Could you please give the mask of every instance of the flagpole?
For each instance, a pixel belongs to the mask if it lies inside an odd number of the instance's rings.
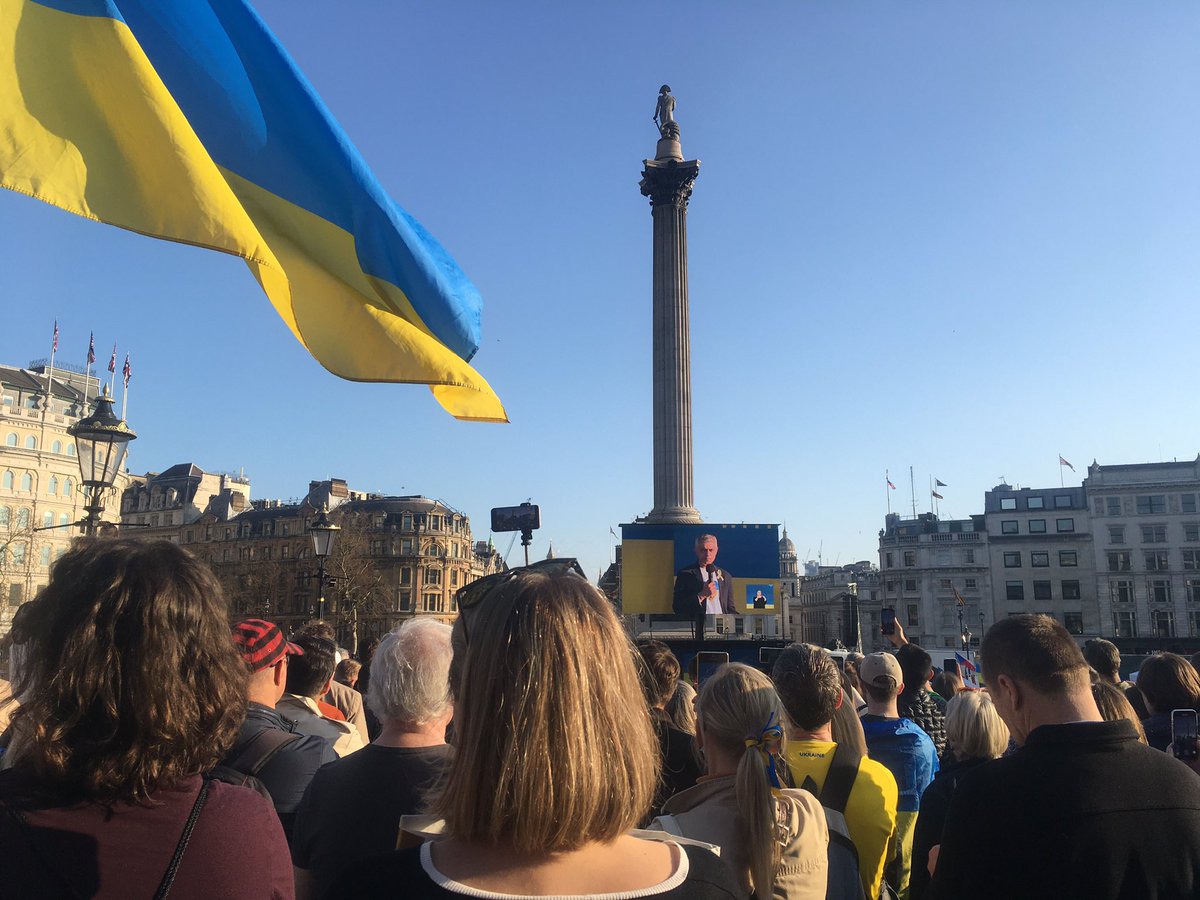
[[[115,397],[115,386],[116,358],[117,346],[115,342],[110,360],[110,394]]]
[[[891,512],[890,503],[890,494],[891,490],[890,485],[890,471],[885,468],[885,494],[887,505],[887,513],[890,517]]]
[[[1063,466],[1061,461],[1063,457],[1059,454],[1060,487],[1065,487],[1065,482],[1063,474]]]
[[[910,464],[910,494],[913,514],[913,518],[917,519],[917,506],[915,498],[915,484],[913,472],[913,468]]]
[[[54,336],[52,342],[52,349],[47,377],[46,396],[46,400],[43,406],[42,425],[42,431],[40,444],[44,449],[45,443],[45,432],[47,421],[47,417],[52,396],[52,389],[58,334],[57,320],[55,318],[54,331]]]

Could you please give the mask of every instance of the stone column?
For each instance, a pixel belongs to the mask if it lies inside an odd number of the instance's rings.
[[[645,161],[640,187],[642,194],[650,198],[653,220],[653,386],[654,506],[645,521],[653,523],[690,524],[702,522],[693,504],[693,470],[686,210],[699,168],[698,160],[683,161],[677,133],[659,141],[656,159]]]

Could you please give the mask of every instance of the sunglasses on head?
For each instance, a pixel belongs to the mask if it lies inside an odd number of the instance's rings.
[[[462,623],[464,640],[468,638],[465,612],[481,605],[485,600],[520,575],[528,573],[539,573],[549,575],[572,573],[586,580],[585,574],[575,558],[558,558],[539,561],[527,566],[485,576],[459,589],[455,594],[460,619]]]

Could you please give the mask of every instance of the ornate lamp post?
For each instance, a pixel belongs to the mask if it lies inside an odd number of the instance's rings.
[[[340,528],[328,521],[326,513],[323,509],[317,519],[309,528],[313,543],[314,556],[318,559],[318,618],[323,619],[325,598],[324,589],[326,582],[325,570],[326,560],[332,551]]]
[[[125,460],[129,442],[137,437],[123,419],[118,419],[113,412],[113,401],[106,388],[96,399],[93,414],[82,419],[66,430],[76,441],[82,483],[87,489],[86,517],[82,523],[85,534],[94,535],[99,525],[104,506],[102,500],[104,491],[112,488]]]

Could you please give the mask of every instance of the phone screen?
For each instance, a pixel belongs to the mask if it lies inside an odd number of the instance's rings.
[[[729,656],[728,652],[702,651],[697,654],[696,660],[697,676],[697,682],[695,686],[698,690],[708,678],[715,674],[718,669],[729,662]]]
[[[894,608],[885,607],[881,609],[881,630],[883,634],[890,635],[895,633],[895,624],[896,616]]]
[[[959,672],[957,660],[956,658],[945,658],[943,662],[944,671],[957,673]]]
[[[1172,723],[1172,752],[1175,757],[1182,760],[1195,760],[1200,758],[1200,752],[1197,747],[1197,711],[1190,709],[1177,709],[1172,711],[1171,719]]]

